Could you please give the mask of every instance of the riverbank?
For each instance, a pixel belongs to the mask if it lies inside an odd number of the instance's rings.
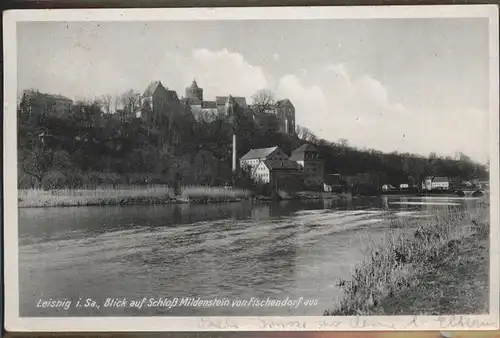
[[[288,200],[347,199],[353,199],[352,195],[347,193],[342,194],[321,192],[299,192],[292,195],[280,192],[274,196],[253,195],[251,191],[242,189],[222,187],[183,187],[179,195],[175,194],[173,190],[167,186],[156,185],[154,186],[141,186],[102,187],[91,189],[61,189],[57,190],[25,189],[19,190],[18,199],[18,207],[23,208],[53,207],[95,206],[118,205],[168,204],[193,203],[222,203],[237,202],[248,200],[263,202],[267,201]]]
[[[442,212],[422,221],[411,229],[405,228],[404,224],[391,232],[383,243],[369,245],[367,259],[356,267],[350,280],[340,280],[339,285],[344,292],[344,296],[336,308],[325,311],[325,315],[409,315],[414,314],[431,315],[459,313],[464,314],[482,314],[488,309],[489,243],[489,205],[483,200],[476,209],[463,211],[453,210]]]
[[[317,192],[315,191],[304,191],[292,193],[288,193],[283,191],[279,191],[271,196],[258,195],[252,196],[252,200],[257,201],[277,201],[300,200],[337,200],[341,199],[345,200],[349,200],[353,199],[352,194],[348,193]],[[355,198],[359,196],[355,196]]]
[[[176,195],[173,190],[167,186],[146,186],[142,187],[138,186],[104,187],[92,189],[68,189],[52,190],[30,189],[19,190],[18,199],[18,206],[22,208],[53,207],[90,206],[123,205],[156,204],[195,203],[217,203],[242,201],[250,198],[251,194],[248,190],[219,187],[183,187],[180,194]]]

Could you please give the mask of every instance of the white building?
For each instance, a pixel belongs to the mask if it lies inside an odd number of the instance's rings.
[[[450,188],[450,183],[448,178],[446,177],[426,177],[422,183],[422,190],[432,191],[441,190],[449,190]]]
[[[276,171],[298,171],[299,167],[296,162],[288,160],[262,160],[257,166],[252,173],[252,179],[256,182],[265,184],[275,181],[275,175]]]
[[[283,161],[288,160],[288,157],[279,147],[275,146],[274,147],[254,149],[252,149],[242,157],[240,159],[240,167],[245,170],[248,170],[252,174],[262,161],[268,160],[272,160]]]

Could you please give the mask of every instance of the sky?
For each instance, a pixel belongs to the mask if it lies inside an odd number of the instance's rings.
[[[151,81],[159,80],[183,97],[185,88],[195,79],[204,92],[204,100],[214,100],[216,96],[245,96],[249,102],[256,91],[265,88],[273,91],[277,99],[289,97],[296,109],[296,123],[308,128],[318,136],[330,141],[345,139],[353,146],[389,152],[409,152],[424,155],[434,152],[441,156],[454,156],[461,151],[475,160],[486,163],[489,155],[489,81],[488,20],[479,18],[433,18],[428,19],[360,19],[300,20],[257,20],[122,22],[29,22],[17,23],[18,91],[34,88],[44,92],[61,94],[73,99],[90,98],[105,94],[114,95],[133,89],[142,93]]]

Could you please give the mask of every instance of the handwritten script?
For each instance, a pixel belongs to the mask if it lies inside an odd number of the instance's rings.
[[[410,318],[404,316],[398,317],[398,316],[382,318],[378,317],[362,316],[354,317],[334,317],[330,318],[326,317],[280,317],[236,317],[200,318],[199,330],[224,330],[228,331],[249,330],[280,331],[295,331],[310,330],[329,331],[346,329],[357,330],[409,330],[430,329],[434,330],[449,329],[497,329],[498,322],[485,320],[472,316],[442,316],[436,317],[414,316]]]

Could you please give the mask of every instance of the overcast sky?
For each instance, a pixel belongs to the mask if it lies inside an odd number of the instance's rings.
[[[271,88],[278,98],[288,97],[295,104],[297,123],[309,128],[320,137],[333,141],[345,137],[351,145],[387,151],[412,152],[427,155],[432,152],[449,157],[460,151],[484,163],[488,157],[488,19],[423,19],[305,20],[239,21],[99,23],[18,23],[18,90],[36,88],[43,92],[58,93],[75,99],[123,92],[128,89],[134,89],[142,93],[150,81],[161,80],[164,85],[184,96],[184,88],[195,78],[204,91],[205,100],[213,100],[216,95],[251,96],[257,89]]]

